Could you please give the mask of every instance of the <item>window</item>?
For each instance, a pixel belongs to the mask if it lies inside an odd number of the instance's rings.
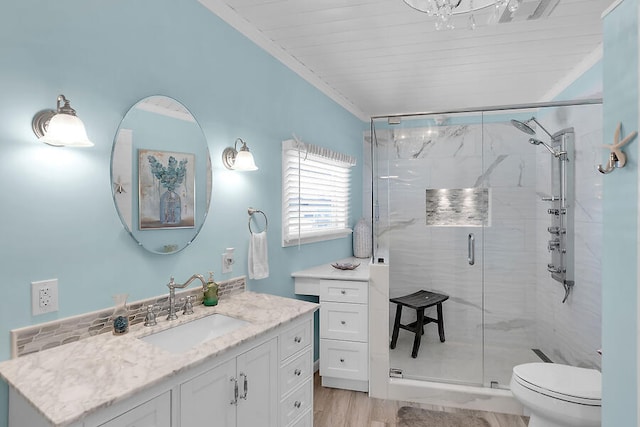
[[[282,218],[283,222],[282,247],[343,237],[350,234],[349,220],[350,168],[356,164],[354,157],[321,147],[292,140],[283,141],[282,149],[283,195]]]

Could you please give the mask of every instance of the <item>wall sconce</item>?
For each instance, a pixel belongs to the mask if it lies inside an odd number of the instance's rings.
[[[76,115],[75,109],[71,108],[69,101],[63,95],[59,95],[57,99],[57,110],[43,110],[35,115],[32,122],[32,129],[40,141],[53,146],[84,147],[90,147],[95,145],[89,140],[87,136],[84,124]]]
[[[224,165],[227,169],[241,171],[251,171],[258,170],[253,157],[246,144],[241,138],[237,138],[234,144],[234,147],[226,147],[222,154],[222,160]],[[236,149],[239,141],[242,145],[239,151]]]

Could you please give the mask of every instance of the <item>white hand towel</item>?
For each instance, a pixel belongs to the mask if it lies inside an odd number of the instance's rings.
[[[267,245],[267,238],[266,231],[256,233],[251,233],[251,236],[249,244],[248,264],[249,279],[263,279],[269,276],[268,254]]]

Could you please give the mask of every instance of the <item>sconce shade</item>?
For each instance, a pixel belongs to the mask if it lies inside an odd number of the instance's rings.
[[[83,122],[76,116],[75,111],[70,107],[69,102],[63,95],[59,95],[57,102],[57,111],[47,110],[39,112],[34,118],[32,124],[33,131],[37,135],[39,140],[53,146],[84,147],[90,147],[95,145],[89,140]],[[63,101],[64,105],[60,106]]]
[[[234,165],[234,170],[248,171],[259,170],[255,163],[253,156],[248,150],[242,150],[237,154]]]
[[[234,144],[234,147],[228,147],[223,151],[222,158],[224,166],[228,169],[240,171],[253,171],[258,170],[253,157],[246,144],[241,138],[237,138]],[[242,145],[239,152],[237,150],[237,144],[240,141]]]
[[[55,115],[50,119],[46,133],[39,140],[50,145],[59,146],[88,147],[95,145],[89,140],[83,122],[76,116],[62,113]]]

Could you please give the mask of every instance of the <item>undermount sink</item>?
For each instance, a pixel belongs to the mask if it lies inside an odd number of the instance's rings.
[[[140,338],[141,340],[173,353],[180,353],[191,349],[202,343],[229,333],[244,326],[249,325],[249,322],[217,313],[186,323]]]

